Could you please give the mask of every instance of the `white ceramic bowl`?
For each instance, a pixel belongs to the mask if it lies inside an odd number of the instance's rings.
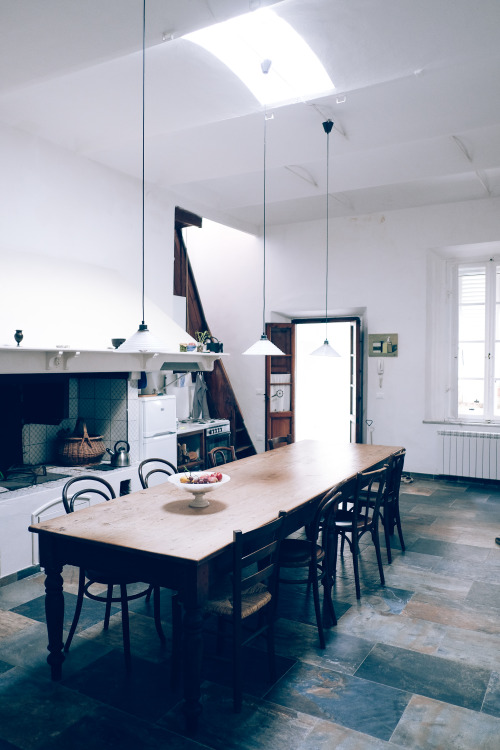
[[[182,473],[170,475],[168,481],[176,486],[185,490],[193,495],[194,499],[189,503],[190,507],[204,508],[208,506],[209,502],[204,496],[206,493],[219,487],[231,479],[228,475],[222,473],[222,479],[217,482],[204,484],[184,483],[180,481],[181,477],[185,475],[183,471]],[[207,471],[190,472],[191,476],[195,477],[213,473],[217,470]]]

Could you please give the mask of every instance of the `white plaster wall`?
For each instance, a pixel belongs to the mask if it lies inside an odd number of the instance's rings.
[[[438,424],[422,424],[426,414],[426,375],[430,356],[427,344],[427,261],[429,249],[496,241],[500,236],[500,200],[490,200],[420,208],[352,218],[331,219],[330,227],[329,311],[366,308],[365,333],[396,332],[399,336],[399,357],[384,360],[383,400],[374,398],[379,387],[375,358],[365,358],[365,417],[374,421],[373,442],[405,446],[408,450],[406,468],[414,472],[439,473]],[[256,391],[264,383],[264,362],[240,354],[260,333],[262,269],[262,242],[206,222],[196,237],[191,235],[189,250],[209,324],[231,354],[230,374],[250,432],[258,448],[264,429],[264,403]],[[267,319],[279,319],[278,313],[303,314],[324,314],[325,227],[322,221],[267,228]],[[231,297],[226,309],[227,293]]]
[[[110,346],[110,337],[127,337],[135,331],[142,316],[140,297],[141,283],[141,186],[139,182],[13,129],[0,127],[0,274],[2,289],[0,300],[0,344],[13,342],[14,328],[23,328],[25,335],[24,346],[55,345],[59,343],[85,347]],[[146,270],[146,321],[151,325],[152,318],[161,326],[162,314],[172,314],[174,202],[171,196],[159,195],[147,185],[145,226]]]

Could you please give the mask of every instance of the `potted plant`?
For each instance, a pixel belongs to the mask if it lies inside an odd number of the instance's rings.
[[[197,347],[197,351],[200,352],[206,351],[206,343],[210,336],[209,331],[205,330],[206,331],[198,331],[195,333],[195,337],[198,343]]]

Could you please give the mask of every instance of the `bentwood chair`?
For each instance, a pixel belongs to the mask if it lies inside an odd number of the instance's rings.
[[[322,614],[320,605],[319,584],[323,585],[324,595],[323,600],[326,605],[328,615],[332,624],[336,625],[337,621],[332,598],[331,564],[328,558],[329,551],[328,538],[330,524],[343,494],[332,489],[320,501],[316,510],[313,521],[307,527],[307,539],[290,537],[283,540],[280,550],[280,584],[306,584],[312,586],[314,605],[320,644],[322,650],[326,647]],[[295,570],[294,578],[282,575],[284,570]],[[305,569],[305,575],[297,576],[300,569]],[[317,543],[321,532],[321,544]]]
[[[223,633],[222,624],[227,621],[231,626],[233,678],[233,706],[236,713],[240,713],[242,706],[242,648],[262,634],[266,634],[269,667],[271,683],[276,681],[276,671],[274,645],[274,626],[276,611],[280,546],[283,533],[283,526],[286,514],[280,511],[279,518],[259,528],[243,533],[238,530],[233,532],[232,572],[227,578],[223,578],[214,585],[204,611],[205,616],[215,615],[219,619],[218,642],[220,655]]]
[[[381,584],[385,586],[385,581],[382,564],[378,529],[379,529],[380,508],[384,498],[387,474],[387,467],[367,472],[361,472],[356,475],[354,494],[349,493],[348,500],[343,502],[337,510],[329,530],[332,546],[332,557],[334,564],[332,571],[333,580],[335,580],[336,563],[339,538],[341,542],[340,554],[343,555],[344,543],[347,540],[352,556],[357,600],[360,599],[359,567],[358,563],[359,549],[359,541],[365,533],[370,533],[375,549]]]
[[[127,586],[141,582],[135,578],[128,575],[120,575],[119,570],[111,574],[100,571],[80,568],[76,608],[69,634],[64,646],[64,651],[68,652],[77,627],[82,608],[84,597],[97,601],[105,602],[104,630],[108,629],[112,603],[119,603],[121,607],[123,639],[125,663],[128,672],[131,667],[131,658],[128,609],[128,602],[148,595],[151,586],[135,593],[128,593]],[[66,513],[73,513],[76,505],[84,499],[90,499],[95,496],[108,501],[116,497],[113,488],[106,480],[93,476],[84,475],[70,479],[63,488],[62,499]],[[153,591],[155,626],[161,642],[165,642],[165,636],[161,625],[159,587],[154,586]],[[105,596],[89,591],[94,584],[103,584],[107,587]],[[115,585],[121,590],[119,596],[113,596]]]
[[[381,505],[379,515],[383,525],[388,562],[390,564],[392,563],[391,540],[395,527],[397,527],[401,550],[404,551],[405,547],[402,530],[399,505],[399,497],[401,480],[405,458],[406,450],[402,450],[392,455],[389,460],[387,466],[387,478],[385,492]],[[370,505],[373,506],[373,496]]]
[[[236,460],[236,455],[234,446],[220,446],[212,449],[208,451],[208,457],[210,466],[214,467],[225,464],[225,463]]]
[[[284,445],[291,444],[293,441],[292,435],[290,434],[284,436],[280,436],[268,439],[268,450],[272,450],[276,448],[281,447]]]
[[[159,474],[164,475],[164,482],[170,475],[178,473],[177,468],[167,460],[159,458],[150,458],[142,461],[140,464],[138,469],[139,477],[143,489],[147,489],[149,486],[150,477],[155,474]]]

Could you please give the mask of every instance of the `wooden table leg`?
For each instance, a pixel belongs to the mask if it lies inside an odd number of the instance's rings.
[[[62,664],[64,660],[63,647],[63,640],[64,602],[63,589],[62,566],[45,567],[46,578],[45,581],[45,607],[48,636],[49,641],[48,646],[49,655],[47,661],[51,668],[51,676],[52,680],[60,680],[62,676]]]
[[[200,687],[201,679],[203,644],[203,636],[202,632],[203,620],[202,611],[200,607],[185,608],[183,632],[184,636],[184,711],[187,730],[191,733],[195,731],[198,725],[198,719],[202,711],[200,700],[201,691]]]

